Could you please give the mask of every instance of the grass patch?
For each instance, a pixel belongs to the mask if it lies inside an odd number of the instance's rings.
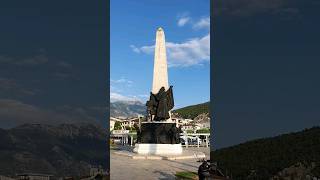
[[[179,179],[192,180],[194,180],[198,179],[198,177],[197,173],[188,171],[181,171],[183,172],[178,172],[174,175]]]

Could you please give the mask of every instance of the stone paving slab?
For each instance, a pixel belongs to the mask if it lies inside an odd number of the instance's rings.
[[[197,172],[198,168],[201,163],[196,159],[172,160],[162,160],[140,159],[134,159],[128,156],[119,155],[111,151],[110,172],[110,179],[113,180],[168,180],[172,179],[172,180],[176,179],[175,176],[176,172],[183,171],[188,171]]]
[[[110,150],[110,179],[113,180],[168,180],[172,179],[172,180],[176,179],[175,174],[181,171],[188,171],[197,172],[198,168],[201,163],[198,159],[188,159],[166,160],[162,160],[140,159],[134,159],[129,156],[119,155],[115,153],[123,150],[132,151],[133,147],[128,146],[124,147],[120,147],[114,148]],[[205,153],[206,157],[205,159],[209,159],[210,153],[210,149],[202,147],[198,148],[194,148],[188,147],[190,148],[184,148],[184,150],[199,151]]]

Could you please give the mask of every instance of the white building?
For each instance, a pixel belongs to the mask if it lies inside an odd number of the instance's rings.
[[[123,129],[125,129],[127,127],[134,127],[134,124],[139,124],[139,119],[140,117],[133,118],[127,119],[122,119],[118,118],[110,117],[110,131],[114,130],[115,121],[116,123],[117,121],[121,123],[122,130]]]
[[[118,120],[116,118],[110,117],[110,131],[114,130],[114,128],[115,122]]]
[[[175,118],[172,118],[172,121],[176,123],[177,123],[178,126],[184,126],[189,124],[193,122],[193,120],[191,119]]]

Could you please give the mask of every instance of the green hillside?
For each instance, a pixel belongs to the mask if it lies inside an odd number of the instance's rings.
[[[195,105],[189,106],[182,108],[174,110],[173,113],[178,113],[179,116],[183,118],[192,119],[193,119],[200,114],[205,113],[209,113],[209,102],[204,103]]]
[[[212,159],[217,162],[221,168],[233,175],[233,178],[241,180],[242,179],[251,179],[249,178],[253,173],[255,178],[262,179],[268,179],[284,169],[292,166],[298,163],[302,163],[308,167],[313,163],[316,166],[311,168],[307,173],[311,174],[314,176],[320,177],[320,127],[315,127],[310,129],[306,129],[300,132],[286,134],[271,138],[259,139],[234,146],[222,149],[212,152]]]

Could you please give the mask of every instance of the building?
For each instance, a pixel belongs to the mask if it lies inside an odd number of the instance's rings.
[[[110,118],[110,131],[114,130],[114,126],[116,121],[115,118],[111,117]]]
[[[141,118],[139,115],[138,117],[132,118],[125,118],[127,119],[120,118],[110,117],[110,131],[114,130],[115,121],[116,122],[120,122],[121,124],[122,129],[126,129],[126,127],[134,127],[135,124],[139,124],[140,118]]]

